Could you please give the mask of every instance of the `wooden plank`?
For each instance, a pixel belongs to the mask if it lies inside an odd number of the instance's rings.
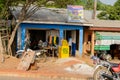
[[[28,70],[30,66],[30,64],[34,63],[35,56],[35,52],[31,50],[28,51],[23,53],[23,55],[19,64],[17,68],[19,70]]]

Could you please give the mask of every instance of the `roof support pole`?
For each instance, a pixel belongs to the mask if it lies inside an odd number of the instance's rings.
[[[95,35],[94,31],[92,31],[92,35],[91,44],[91,55],[94,55],[94,49],[95,41],[94,43],[95,39]]]
[[[26,30],[23,26],[21,29],[21,50],[24,50],[25,44],[25,38]]]
[[[83,29],[80,29],[79,32],[80,37],[79,38],[79,51],[81,57],[83,50]]]
[[[62,43],[61,42],[63,38],[63,29],[60,29],[59,32],[59,44],[61,47]]]
[[[96,15],[97,4],[97,0],[94,0],[94,4],[93,15],[93,19],[95,19]]]

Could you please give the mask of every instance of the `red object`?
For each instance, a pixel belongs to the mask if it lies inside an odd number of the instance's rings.
[[[115,72],[120,72],[120,63],[118,67],[112,67],[112,70]]]

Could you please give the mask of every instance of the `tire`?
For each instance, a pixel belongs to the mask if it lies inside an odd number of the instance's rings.
[[[103,73],[105,73],[112,76],[112,73],[111,72],[107,70],[108,69],[104,67],[100,67],[97,69],[96,70],[93,75],[93,80],[109,80],[104,78],[100,75]]]
[[[22,54],[16,54],[15,57],[21,59],[22,58]]]
[[[24,52],[24,50],[18,50],[16,53],[15,57],[21,59]]]

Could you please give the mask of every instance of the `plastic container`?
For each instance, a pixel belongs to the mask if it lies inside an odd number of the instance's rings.
[[[59,58],[68,58],[69,56],[69,46],[60,46],[59,49]]]

